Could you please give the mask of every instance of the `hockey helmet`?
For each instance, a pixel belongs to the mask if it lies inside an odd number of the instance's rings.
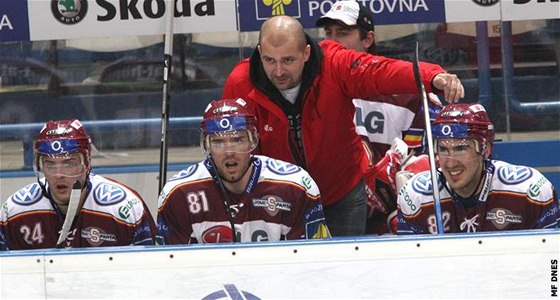
[[[201,125],[201,145],[204,152],[208,155],[211,150],[247,153],[252,151],[257,147],[258,141],[258,135],[256,127],[256,117],[247,108],[247,103],[241,98],[235,99],[228,99],[212,101],[206,108]],[[225,136],[234,138],[231,142],[224,141]]]
[[[34,150],[34,168],[36,173],[45,171],[41,157],[47,156],[52,157],[68,156],[75,153],[81,154],[79,165],[79,170],[76,175],[81,174],[90,169],[91,139],[78,119],[70,119],[72,120],[51,121],[47,122],[40,131],[39,136],[35,141]],[[67,163],[66,168],[70,167]]]
[[[435,142],[439,139],[474,139],[477,143],[477,151],[486,157],[490,156],[492,152],[492,147],[495,136],[494,127],[483,106],[479,104],[453,104],[444,107],[437,116],[432,127],[432,132]]]

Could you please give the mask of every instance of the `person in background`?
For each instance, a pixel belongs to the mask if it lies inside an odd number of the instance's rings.
[[[239,98],[212,101],[206,109],[201,126],[201,145],[207,159],[180,172],[168,181],[161,193],[158,203],[158,244],[178,244],[273,241],[300,239],[329,238],[330,234],[326,226],[318,187],[306,171],[292,164],[263,156],[251,155],[259,142],[255,116],[248,111],[244,100]]]
[[[34,169],[38,180],[24,187],[9,197],[2,207],[0,214],[0,250],[17,250],[28,249],[138,245],[153,245],[155,241],[156,227],[147,206],[137,192],[121,183],[92,173],[90,157],[91,151],[91,140],[82,124],[76,119],[47,122],[40,131],[38,139],[34,142]]]
[[[530,167],[514,165],[501,161],[490,159],[495,135],[494,128],[483,106],[476,104],[457,104],[445,106],[437,116],[432,128],[436,158],[439,165],[438,187],[440,196],[443,226],[444,232],[473,232],[528,229],[557,228],[560,216],[557,193],[553,185],[538,171]],[[408,234],[437,233],[437,228],[430,171],[415,174],[401,189],[398,196],[398,234]]]
[[[425,120],[423,109],[423,98],[417,93],[406,94],[380,95],[368,100],[352,99],[356,109],[354,121],[357,132],[360,136],[365,150],[369,158],[370,166],[365,176],[366,193],[368,206],[367,233],[383,234],[388,233],[396,233],[396,201],[398,190],[396,184],[396,173],[406,166],[401,166],[406,159],[409,164],[415,162],[416,168],[408,167],[408,173],[428,170],[427,157],[422,156],[420,161],[416,158],[409,159],[408,152],[418,155],[424,154],[426,144],[424,132]],[[375,30],[373,14],[363,6],[354,0],[335,2],[327,13],[317,20],[316,26],[324,28],[326,39],[336,41],[347,48],[376,55]],[[442,106],[437,94],[429,93],[429,99],[430,115],[433,119]],[[408,148],[406,153],[392,151],[388,153],[396,138],[403,140]]]
[[[399,93],[417,93],[412,63],[346,49],[335,41],[322,41],[319,45],[306,35],[302,25],[294,18],[287,16],[274,16],[264,22],[260,30],[259,43],[252,56],[236,65],[226,81],[222,98],[242,97],[247,100],[249,109],[254,112],[258,120],[257,129],[262,140],[256,153],[294,163],[307,170],[316,181],[321,191],[327,224],[333,236],[357,235],[364,234],[366,229],[366,201],[364,175],[369,163],[353,121],[355,110],[352,98],[370,99],[381,94],[388,95]],[[420,62],[420,71],[428,92],[434,91],[443,92],[448,102],[457,102],[464,94],[464,88],[456,75],[448,73],[439,66]]]

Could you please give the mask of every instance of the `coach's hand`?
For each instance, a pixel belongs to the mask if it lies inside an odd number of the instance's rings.
[[[464,97],[464,88],[459,78],[454,74],[444,73],[440,73],[434,77],[432,82],[432,86],[444,92],[444,97],[447,103],[451,104],[452,103],[458,103],[460,99]]]

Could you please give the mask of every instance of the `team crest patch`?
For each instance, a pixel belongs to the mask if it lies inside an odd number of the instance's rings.
[[[269,215],[274,216],[280,211],[284,211],[289,212],[291,211],[291,203],[285,201],[279,197],[274,195],[267,195],[260,199],[252,199],[252,203],[254,207],[259,207],[264,208]]]
[[[293,164],[277,160],[271,159],[270,158],[267,162],[267,168],[274,173],[280,175],[288,175],[293,174],[298,172],[302,169],[301,168]]]
[[[533,175],[532,170],[524,166],[520,166],[511,165],[505,166],[500,167],[497,171],[498,177],[500,181],[507,185],[513,185],[518,184],[530,178]]]
[[[495,227],[499,229],[504,229],[510,224],[517,224],[522,223],[523,219],[521,215],[517,215],[513,214],[510,210],[502,208],[495,208],[487,212],[486,216],[486,220],[490,220]]]
[[[118,203],[122,201],[126,198],[126,192],[121,188],[115,185],[110,184],[106,183],[101,183],[94,189],[93,194],[94,199],[97,204],[104,206],[112,205]]]
[[[103,230],[99,228],[95,227],[88,227],[86,228],[81,230],[81,237],[86,240],[93,246],[100,246],[102,243],[107,242],[117,242],[117,240],[116,235],[107,233]]]
[[[31,205],[37,202],[41,199],[42,191],[38,183],[33,183],[24,187],[15,193],[12,197],[13,202],[17,204],[26,206]]]
[[[182,170],[177,174],[173,176],[169,181],[181,179],[188,177],[192,175],[196,172],[198,168],[198,164],[193,164],[187,168]]]
[[[415,177],[414,178],[411,184],[413,190],[424,195],[425,195],[429,196],[433,194],[432,181],[430,172],[424,172],[419,175]],[[441,190],[441,184],[438,189]]]

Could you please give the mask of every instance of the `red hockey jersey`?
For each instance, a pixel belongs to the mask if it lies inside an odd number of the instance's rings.
[[[449,189],[445,183],[443,175],[439,176],[440,182],[439,186],[444,232],[472,232],[550,228],[557,228],[560,214],[557,194],[555,189],[550,182],[538,171],[529,167],[512,165],[501,161],[487,161],[486,162],[486,176],[484,180],[482,189],[473,206],[465,208],[462,202],[454,199]],[[437,233],[437,229],[433,198],[430,171],[414,175],[399,192],[398,199],[398,234],[425,233]]]
[[[250,181],[243,194],[239,195],[226,191],[228,200],[225,199],[213,177],[213,168],[207,160],[191,166],[177,174],[165,186],[158,202],[158,243],[166,244],[217,243],[233,241],[230,217],[235,225],[236,239],[241,242],[274,241],[285,239],[305,239],[330,237],[325,221],[318,187],[306,171],[296,165],[262,156],[254,156],[252,160],[253,168]]]
[[[90,174],[88,184],[88,193],[81,209],[76,215],[68,233],[67,239],[63,243],[63,247],[87,247],[137,245],[153,245],[155,241],[156,228],[155,223],[147,207],[141,197],[133,190],[122,184],[98,175]],[[10,250],[55,248],[65,217],[56,206],[53,201],[44,195],[39,184],[35,182],[28,185],[11,195],[3,205],[0,215],[0,250]],[[41,179],[44,185],[45,180]]]

